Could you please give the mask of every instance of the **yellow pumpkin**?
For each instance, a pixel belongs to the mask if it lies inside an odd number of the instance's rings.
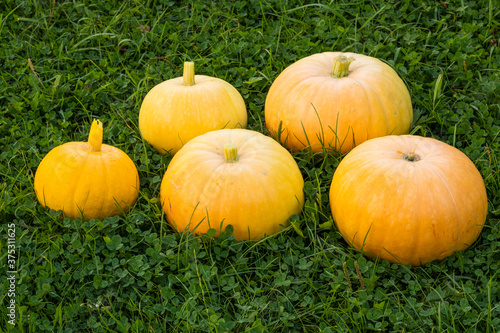
[[[99,219],[120,214],[127,211],[136,201],[140,184],[137,170],[132,160],[121,150],[110,145],[102,144],[103,130],[102,123],[98,120],[94,120],[91,126],[88,142],[71,142],[55,147],[43,158],[35,173],[34,187],[39,203],[55,210],[62,210],[65,216],[70,218],[83,217],[87,219]]]
[[[459,150],[447,144],[434,139],[408,135],[390,136],[369,140],[353,149],[340,163],[334,174],[330,191],[330,202],[333,218],[340,232],[348,243],[370,255],[379,257],[392,262],[417,266],[452,255],[456,251],[464,250],[478,238],[486,219],[488,205],[485,186],[482,177],[471,160]]]
[[[162,82],[151,89],[143,100],[139,115],[139,129],[144,139],[148,142],[159,152],[163,154],[167,153],[174,154],[192,138],[210,131],[226,128],[245,128],[247,124],[247,112],[243,98],[233,86],[224,80],[204,75],[194,75],[194,62],[185,62],[183,76]]]
[[[291,150],[311,149],[315,152],[327,151],[344,153],[350,151],[354,146],[372,138],[393,134],[408,134],[412,122],[413,114],[410,96],[405,84],[391,67],[376,58],[353,53],[327,52],[308,56],[287,67],[272,84],[265,101],[265,114],[266,126],[274,137],[278,137],[281,143]]]
[[[161,184],[161,201],[168,221],[179,233],[188,230],[197,234],[206,233],[210,228],[217,229],[217,234],[229,224],[233,226],[235,240],[256,240],[275,233],[281,230],[281,225],[287,226],[289,217],[300,213],[304,202],[303,186],[304,182],[298,166],[289,152],[274,140],[258,132],[242,129],[226,129],[206,133],[188,142],[173,158],[168,167]]]

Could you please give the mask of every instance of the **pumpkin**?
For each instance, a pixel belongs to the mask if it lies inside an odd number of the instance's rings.
[[[376,138],[359,145],[346,155],[339,165],[334,174],[329,195],[333,219],[340,232],[348,243],[367,254],[396,263],[409,264],[417,266],[436,260],[440,260],[470,246],[479,236],[486,218],[488,204],[484,182],[481,175],[471,160],[459,150],[438,140],[418,136],[404,135]]]
[[[226,128],[245,128],[247,124],[247,112],[243,98],[233,86],[224,80],[204,75],[194,75],[194,62],[184,62],[183,77],[174,78],[158,84],[149,91],[142,102],[139,115],[139,128],[143,138],[162,154],[169,153],[173,155],[192,138],[210,131]]]
[[[355,146],[369,139],[392,134],[408,134],[412,122],[413,114],[410,96],[405,84],[391,67],[376,58],[353,53],[325,52],[303,58],[286,68],[272,84],[265,101],[265,119],[267,128],[283,145],[292,150],[310,149],[316,153],[321,151],[346,153]]]
[[[304,202],[303,186],[304,182],[298,167],[290,153],[273,139],[255,131],[240,129],[226,129],[210,132],[192,139],[172,158],[161,183],[161,201],[168,221],[176,231],[181,232],[187,230],[196,234],[206,233],[210,229],[216,229],[216,237],[230,223],[233,227],[233,234],[236,240],[256,240],[275,233],[289,225],[289,217],[300,213]]]
[[[53,149],[43,158],[36,171],[34,182],[35,193],[40,204],[54,210],[61,210],[65,216],[71,218],[82,217],[86,219],[101,219],[126,212],[136,201],[140,184],[137,170],[132,160],[121,150],[110,145],[102,144],[103,132],[102,123],[98,120],[94,120],[91,126],[88,142],[69,142],[58,146]]]

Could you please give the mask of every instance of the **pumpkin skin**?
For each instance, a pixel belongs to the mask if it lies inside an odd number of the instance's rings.
[[[353,53],[325,52],[303,58],[286,68],[272,84],[265,101],[265,114],[266,126],[274,137],[279,137],[279,141],[288,148],[295,151],[309,148],[315,152],[322,152],[324,147],[326,151],[345,153],[349,151],[355,146],[369,139],[391,134],[396,135],[409,133],[413,115],[410,95],[404,83],[392,68],[376,58]]]
[[[256,240],[275,233],[283,228],[279,225],[287,226],[289,217],[300,213],[304,202],[303,186],[304,182],[298,166],[289,152],[274,140],[258,132],[241,129],[227,129],[210,132],[195,138],[185,145],[172,159],[163,178],[161,186],[161,201],[168,221],[177,232],[188,230],[197,234],[205,233],[211,228],[216,229],[216,235],[230,223],[233,227],[233,234],[236,240]],[[233,157],[238,156],[236,161],[225,161],[225,154]]]
[[[233,86],[224,80],[204,75],[194,75],[194,64],[190,62],[185,62],[183,77],[174,78],[160,83],[148,92],[142,103],[139,115],[139,129],[144,139],[148,142],[159,152],[163,154],[169,153],[173,155],[186,143],[193,138],[210,131],[226,128],[245,128],[247,124],[247,112],[243,98]]]
[[[484,182],[479,172],[469,158],[459,150],[435,139],[406,135],[404,136],[388,136],[370,140],[354,148],[340,163],[334,174],[330,191],[330,201],[333,218],[340,232],[348,243],[370,255],[396,263],[409,264],[417,266],[452,255],[456,251],[464,250],[478,238],[486,219],[488,202]]]
[[[119,215],[123,212],[127,212],[137,199],[140,185],[138,173],[134,163],[123,151],[110,145],[102,144],[102,122],[94,120],[92,124],[89,136],[89,142],[69,142],[54,148],[44,157],[38,167],[35,175],[34,186],[38,201],[42,205],[55,210],[62,210],[65,216],[69,218],[82,217],[87,220],[94,219],[104,219],[105,217]]]

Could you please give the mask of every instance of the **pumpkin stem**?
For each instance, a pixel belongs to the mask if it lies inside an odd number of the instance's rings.
[[[183,84],[187,86],[191,86],[195,84],[195,79],[194,62],[184,62],[183,77]]]
[[[353,57],[349,57],[349,58],[343,55],[340,55],[334,58],[334,59],[332,76],[339,79],[344,77],[348,75],[349,71],[349,67],[350,63],[355,59]]]
[[[422,158],[417,154],[414,153],[414,152],[411,152],[403,154],[403,159],[407,160],[405,161],[414,162],[418,161]]]
[[[225,162],[229,163],[233,163],[237,161],[238,159],[237,148],[235,144],[231,143],[228,143],[223,146],[224,154],[224,158]]]
[[[99,120],[94,119],[92,123],[89,135],[88,142],[88,147],[89,151],[96,152],[102,151],[101,150],[102,141],[103,135],[103,126],[101,121]]]

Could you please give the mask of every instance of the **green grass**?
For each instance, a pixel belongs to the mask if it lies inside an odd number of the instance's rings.
[[[4,0],[0,4],[0,220],[5,231],[8,223],[16,223],[17,257],[16,303],[19,309],[14,326],[8,324],[7,231],[0,235],[0,332],[374,332],[500,332],[500,43],[500,13],[497,1],[325,1],[317,2],[296,0],[204,1],[135,0],[79,1]],[[442,261],[415,268],[367,259],[347,245],[333,225],[328,200],[329,183],[341,158],[303,153],[293,154],[305,178],[306,206],[294,223],[303,232],[303,238],[291,227],[258,243],[236,242],[228,231],[215,240],[206,235],[195,237],[173,233],[158,204],[160,181],[170,160],[144,143],[138,130],[138,114],[142,99],[155,84],[181,74],[183,60],[196,61],[197,73],[219,77],[233,84],[244,97],[249,111],[249,128],[267,134],[264,124],[264,101],[270,85],[284,68],[304,56],[325,51],[351,51],[383,59],[397,71],[411,92],[415,118],[411,133],[434,137],[457,147],[470,157],[484,177],[489,199],[489,215],[481,236],[473,246]],[[100,118],[105,125],[104,141],[125,151],[137,165],[142,183],[139,199],[127,216],[88,221],[60,219],[57,212],[46,210],[37,203],[33,187],[34,172],[43,157],[54,147],[68,141],[84,141],[93,118]]]

